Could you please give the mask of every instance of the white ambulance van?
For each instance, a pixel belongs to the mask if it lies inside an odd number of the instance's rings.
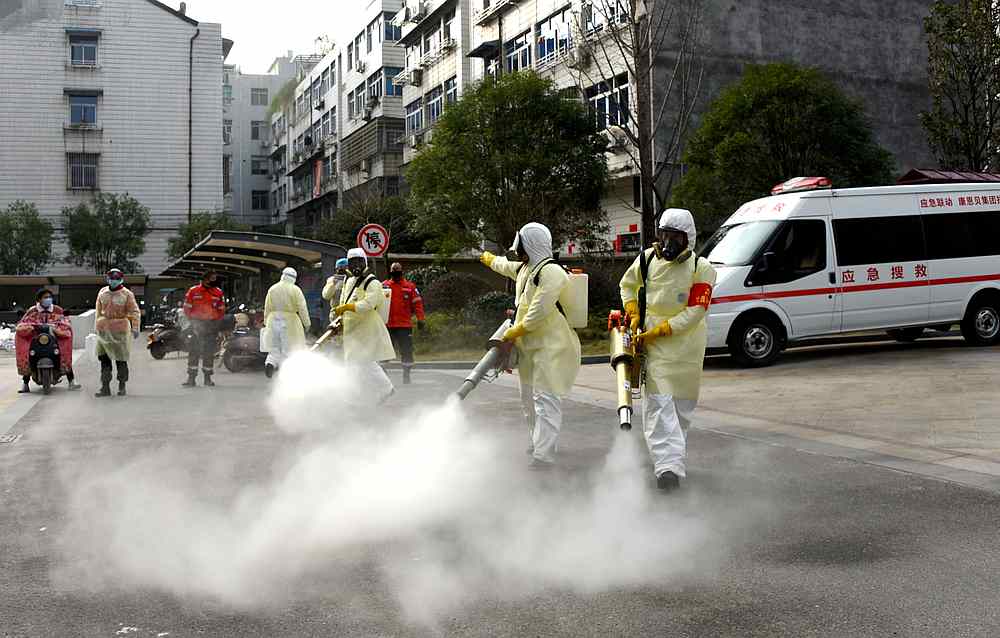
[[[1000,342],[1000,184],[979,183],[831,189],[828,178],[797,178],[775,187],[772,196],[746,203],[726,221],[700,252],[717,268],[718,276],[708,319],[710,349],[725,348],[745,366],[763,366],[772,362],[786,345],[808,338],[873,330],[884,331],[899,341],[914,341],[927,329],[947,330],[957,323],[968,343],[985,346]]]

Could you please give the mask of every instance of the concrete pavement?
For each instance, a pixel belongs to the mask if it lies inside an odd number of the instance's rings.
[[[639,584],[585,590],[568,583],[511,590],[487,588],[431,625],[415,623],[402,610],[392,575],[378,566],[398,549],[395,542],[357,547],[352,556],[329,556],[304,578],[288,583],[284,599],[251,610],[236,609],[195,596],[180,598],[160,590],[112,582],[99,587],[61,577],[64,562],[86,547],[65,542],[73,484],[90,475],[125,466],[155,476],[165,468],[128,463],[151,453],[171,451],[172,470],[198,485],[197,499],[226,505],[247,485],[272,483],[285,473],[281,458],[300,441],[278,431],[266,410],[267,384],[262,375],[218,373],[216,390],[180,388],[184,364],[176,360],[153,362],[137,351],[129,398],[98,401],[91,397],[96,371],[84,365],[79,371],[85,394],[56,393],[39,402],[15,425],[20,438],[0,451],[0,636],[430,636],[994,636],[1000,633],[1000,613],[995,604],[995,581],[1000,555],[995,543],[1000,497],[990,492],[749,437],[701,429],[692,432],[690,478],[681,494],[651,503],[663,515],[662,544],[685,547],[676,526],[693,519],[706,536],[693,554],[679,557],[696,571],[658,560],[646,565]],[[497,477],[525,489],[523,500],[552,496],[569,501],[580,498],[615,440],[623,435],[615,430],[613,412],[580,387],[577,401],[568,402],[558,471],[545,475],[528,473]],[[523,464],[524,431],[515,390],[505,383],[479,388],[465,405],[469,415],[497,437],[504,462]],[[425,371],[413,386],[401,387],[379,419],[400,418],[411,404],[442,398],[458,386],[454,376]],[[704,427],[746,422],[740,413],[714,412],[728,384],[713,383],[714,376],[754,374],[712,363],[706,385]],[[777,392],[804,372],[778,366],[765,372],[782,377],[739,379]],[[587,535],[587,529],[570,527],[536,541],[554,551]],[[935,368],[939,346],[889,353]],[[644,541],[624,520],[609,522],[623,546]],[[586,369],[580,383],[602,387],[603,366]],[[482,500],[500,502],[510,487],[498,483]],[[604,559],[599,549],[574,559],[583,564]],[[416,555],[395,566],[404,574],[420,563]],[[853,354],[862,361],[829,361],[830,367],[864,364],[865,354]],[[406,466],[398,469],[398,490],[408,490]],[[339,419],[337,414],[316,414],[316,419]],[[607,553],[622,551],[609,541]]]

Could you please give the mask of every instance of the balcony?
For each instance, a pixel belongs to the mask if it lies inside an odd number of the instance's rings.
[[[499,14],[503,12],[506,8],[517,5],[520,0],[495,0],[491,6],[479,10],[473,13],[473,22],[478,26],[483,26],[489,22]]]
[[[407,69],[403,69],[399,74],[395,75],[392,79],[393,84],[400,86],[404,86],[409,83],[409,75],[410,71]]]
[[[435,49],[423,55],[418,64],[424,68],[428,68],[439,62],[451,51],[456,48],[457,44],[454,39],[450,38],[447,40],[443,41],[441,45]]]

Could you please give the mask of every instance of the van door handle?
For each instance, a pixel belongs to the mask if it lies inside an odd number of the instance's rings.
[[[829,279],[829,283],[835,285],[836,283],[836,273],[834,272],[830,272],[828,273]]]

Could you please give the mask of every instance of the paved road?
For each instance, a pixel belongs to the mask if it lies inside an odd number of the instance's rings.
[[[183,364],[178,361],[151,362],[137,354],[131,397],[99,403],[89,396],[57,392],[39,403],[13,427],[20,439],[0,448],[0,636],[615,636],[997,636],[1000,614],[995,603],[1000,552],[995,541],[1000,495],[920,476],[706,431],[693,431],[690,478],[682,494],[664,498],[653,490],[644,470],[624,461],[610,479],[600,468],[618,438],[612,412],[588,403],[568,404],[559,471],[538,474],[527,471],[515,391],[503,386],[484,387],[469,399],[467,422],[457,425],[434,413],[456,436],[430,444],[377,433],[399,421],[418,435],[434,429],[408,406],[441,399],[456,385],[454,377],[427,372],[395,395],[386,407],[363,415],[320,408],[300,415],[323,425],[370,423],[369,452],[393,448],[370,475],[360,465],[329,484],[329,504],[304,499],[271,519],[283,536],[260,545],[269,560],[257,564],[230,548],[233,520],[261,533],[260,521],[275,513],[254,506],[327,479],[340,454],[357,457],[357,449],[328,434],[288,435],[277,428],[267,409],[267,384],[262,376],[219,374],[216,390],[182,391]],[[356,479],[372,481],[372,493],[354,499],[342,489]],[[486,454],[472,473],[451,451]],[[447,490],[423,481],[437,472],[450,479]],[[93,390],[93,371],[79,374]],[[80,490],[96,479],[100,492]]]

